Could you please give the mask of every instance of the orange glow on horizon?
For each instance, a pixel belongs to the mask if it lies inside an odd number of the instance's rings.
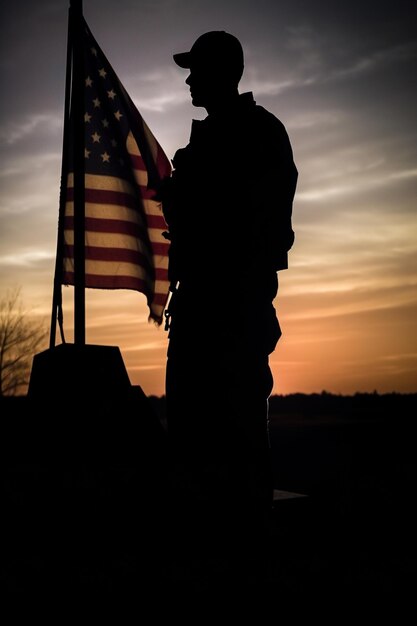
[[[269,358],[274,378],[273,394],[318,393],[324,390],[332,393],[349,395],[358,392],[371,392],[388,393],[393,391],[407,393],[416,391],[417,348],[413,348],[416,306],[412,300],[407,307],[401,299],[378,302],[371,306],[360,301],[353,307],[354,298],[342,292],[330,294],[290,294],[292,270],[288,270],[282,278],[279,294],[275,303],[283,333],[275,351]],[[87,321],[86,343],[106,345],[117,345],[120,349],[132,384],[141,386],[147,395],[164,396],[166,352],[168,344],[167,331],[147,321],[148,313],[144,296],[138,292],[86,290]],[[64,300],[65,328],[68,341],[72,342],[72,288],[64,288]],[[329,297],[333,305],[326,308],[325,303]],[[203,354],[197,353],[197,358],[204,358]]]

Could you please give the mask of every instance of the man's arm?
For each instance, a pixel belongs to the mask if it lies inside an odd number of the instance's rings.
[[[292,217],[293,203],[298,177],[298,172],[294,161],[292,148],[287,131],[281,121],[272,114],[261,107],[257,107],[259,132],[256,141],[258,154],[255,164],[256,188],[254,192],[254,203],[258,210],[258,215],[266,242],[266,251],[269,263],[273,265],[276,271],[288,268],[288,252],[293,246],[295,236],[292,226]]]

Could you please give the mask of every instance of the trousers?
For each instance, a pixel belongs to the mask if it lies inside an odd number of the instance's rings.
[[[233,507],[243,503],[250,508],[269,507],[272,503],[273,488],[268,427],[268,398],[272,390],[273,380],[266,354],[234,349],[206,336],[204,342],[176,341],[169,347],[166,374],[167,425],[169,442],[175,462],[181,466],[200,496],[210,502],[210,506]]]

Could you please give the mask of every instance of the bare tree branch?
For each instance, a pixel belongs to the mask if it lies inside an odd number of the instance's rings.
[[[47,330],[43,321],[38,321],[31,317],[28,311],[23,309],[21,301],[20,288],[15,288],[9,292],[5,298],[0,302],[0,396],[7,395],[15,395],[27,385],[29,380],[31,365],[33,357],[46,339]]]

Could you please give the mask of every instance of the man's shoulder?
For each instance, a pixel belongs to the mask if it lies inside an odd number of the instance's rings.
[[[256,123],[265,128],[265,130],[281,134],[287,134],[287,132],[284,123],[273,113],[261,105],[256,104],[253,108],[253,115]]]
[[[285,131],[285,127],[281,120],[273,113],[261,105],[257,103],[252,92],[244,92],[239,95],[238,106],[236,110],[238,119],[247,123],[262,125],[269,129],[276,129],[280,131]],[[240,117],[241,114],[244,117]]]

